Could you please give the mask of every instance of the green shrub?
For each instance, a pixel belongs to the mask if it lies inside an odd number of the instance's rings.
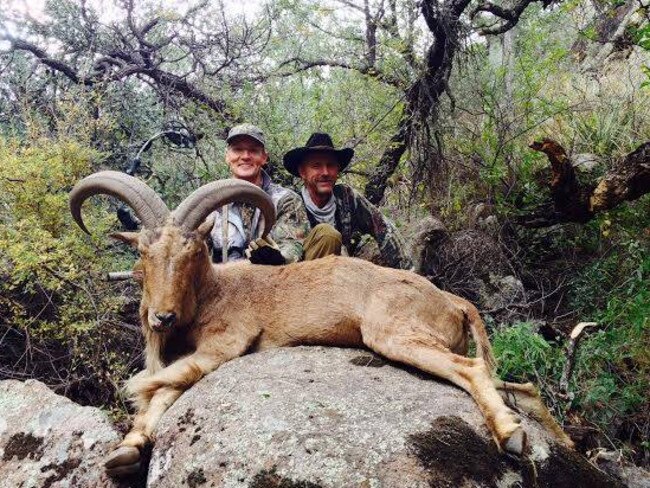
[[[85,404],[116,404],[118,382],[133,370],[138,350],[139,335],[133,321],[124,312],[132,312],[134,291],[127,286],[111,287],[101,278],[107,270],[128,268],[133,258],[110,251],[114,246],[103,236],[115,220],[103,209],[90,205],[84,206],[84,219],[96,237],[85,236],[72,221],[68,207],[68,192],[77,181],[93,171],[91,164],[100,158],[99,154],[72,142],[41,140],[22,147],[15,141],[0,140],[0,159],[4,162],[0,169],[0,292],[0,363],[3,377],[41,379],[57,391]]]
[[[499,376],[507,381],[520,382],[532,382],[537,384],[558,381],[562,371],[563,355],[561,348],[555,347],[548,342],[539,334],[535,330],[535,323],[523,322],[507,327],[503,327],[496,331],[491,338],[495,355],[497,359]]]
[[[603,277],[619,277],[622,269],[631,269],[625,280],[608,290],[605,305],[602,309],[592,308],[589,318],[598,322],[602,326],[599,331],[585,339],[578,353],[572,387],[576,395],[575,408],[580,409],[586,418],[598,425],[611,438],[618,438],[639,446],[643,452],[636,452],[639,459],[647,458],[649,451],[647,440],[650,432],[650,350],[650,257],[647,253],[633,247],[633,251],[625,254],[625,264],[620,255],[615,254],[601,264],[594,265],[586,275],[602,281]]]

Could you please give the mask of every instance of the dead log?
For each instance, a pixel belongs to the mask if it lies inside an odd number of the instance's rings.
[[[650,191],[650,142],[647,142],[618,162],[598,184],[590,196],[589,206],[590,212],[595,213],[613,208],[623,202],[637,199]]]
[[[560,144],[551,139],[544,139],[530,144],[532,149],[546,154],[551,165],[552,175],[549,187],[552,201],[540,207],[533,212],[515,219],[517,223],[526,227],[546,227],[560,223],[574,222],[584,223],[594,218],[597,213],[614,208],[625,201],[632,201],[650,192],[650,142],[644,143],[631,153],[617,161],[603,178],[595,185],[581,185],[577,178],[572,162]]]
[[[591,189],[580,188],[573,164],[562,147],[556,142],[550,139],[545,139],[541,141],[534,141],[530,146],[534,150],[546,153],[551,164],[552,174],[550,189],[556,212],[564,216],[568,221],[585,222],[591,218],[587,201],[587,196]]]

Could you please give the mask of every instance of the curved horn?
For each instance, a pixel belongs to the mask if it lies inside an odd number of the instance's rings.
[[[261,237],[266,237],[275,222],[275,208],[271,199],[260,187],[240,179],[226,179],[213,182],[202,186],[189,195],[176,209],[173,213],[173,219],[175,224],[183,227],[188,230],[194,230],[206,219],[208,215],[222,206],[235,201],[247,203],[255,206],[260,209],[264,220],[264,228]]]
[[[84,201],[91,196],[98,194],[105,194],[114,196],[130,206],[142,223],[143,227],[151,229],[163,224],[168,216],[169,211],[166,205],[159,195],[142,181],[125,173],[114,171],[102,171],[88,176],[77,183],[70,193],[69,200],[70,210],[74,219],[83,231],[90,234],[85,225],[81,216],[81,208]]]

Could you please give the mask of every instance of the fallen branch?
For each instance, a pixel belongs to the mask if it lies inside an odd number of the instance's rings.
[[[600,181],[590,196],[589,208],[592,213],[610,209],[627,200],[634,200],[650,192],[650,141],[639,147],[616,164]]]
[[[532,142],[531,149],[545,153],[551,165],[552,175],[550,186],[552,204],[543,204],[535,211],[516,219],[517,223],[526,227],[540,228],[567,222],[585,223],[594,218],[597,213],[611,209],[626,201],[632,201],[650,192],[650,142],[645,143],[615,163],[605,176],[595,186],[580,185],[571,161],[563,147],[555,141],[550,139]]]
[[[560,394],[564,396],[568,396],[568,388],[574,365],[576,353],[581,339],[588,328],[597,326],[597,322],[581,322],[574,327],[570,334],[566,352],[566,361],[564,365],[562,374],[559,386]]]
[[[121,271],[119,272],[111,272],[107,273],[105,280],[109,282],[122,281],[132,279],[136,279],[134,271]]]

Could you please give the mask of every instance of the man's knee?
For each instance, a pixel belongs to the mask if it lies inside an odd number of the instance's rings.
[[[342,240],[342,236],[340,232],[335,229],[331,224],[322,223],[315,226],[308,235],[304,242],[304,246],[305,260],[311,260],[323,257],[332,254],[337,255],[341,255]]]
[[[318,240],[326,240],[330,242],[342,242],[342,234],[331,225],[326,223],[322,223],[317,225],[312,229],[310,233]]]

